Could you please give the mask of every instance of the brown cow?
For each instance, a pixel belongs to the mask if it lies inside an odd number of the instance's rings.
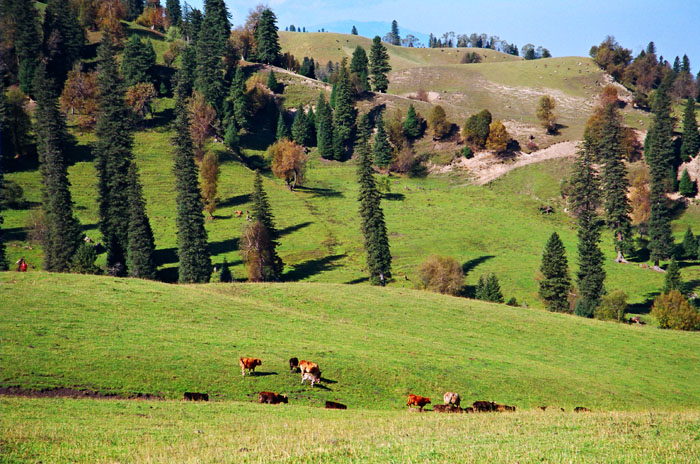
[[[440,405],[434,405],[432,409],[436,412],[445,413],[463,413],[464,411],[461,407],[453,405],[447,404],[444,404]]]
[[[496,406],[495,403],[488,401],[476,401],[473,403],[473,407],[474,411],[479,412],[491,412],[496,410]]]
[[[459,395],[459,394],[452,392],[446,392],[443,397],[445,406],[446,405],[451,405],[460,406],[461,399]]]
[[[347,409],[347,406],[341,403],[339,403],[331,401],[326,401],[325,404],[325,408],[328,409],[339,409],[343,410]]]
[[[260,392],[258,398],[258,402],[262,404],[271,404],[288,403],[288,398],[286,395],[282,395],[272,392]]]
[[[430,398],[412,394],[408,394],[408,400],[407,405],[410,409],[413,404],[419,407],[419,411],[423,412],[422,411],[425,406],[431,402]]]
[[[184,395],[184,400],[193,401],[209,401],[209,396],[207,393],[191,392],[185,392]]]
[[[260,359],[258,358],[240,357],[239,364],[242,370],[242,375],[245,376],[246,370],[249,370],[250,374],[253,374],[256,366],[260,366],[262,364]]]
[[[315,371],[313,372],[307,372],[302,374],[302,378],[301,382],[303,385],[305,380],[309,380],[313,388],[314,384],[319,382],[321,378],[320,376],[320,372],[319,371]]]
[[[304,360],[300,360],[298,366],[299,364],[300,371],[302,374],[306,372],[311,372],[314,370],[319,370],[319,373],[320,372],[318,364],[314,362]]]
[[[516,408],[515,406],[512,406],[500,404],[496,404],[496,411],[499,412],[515,412]]]
[[[584,407],[575,407],[574,410],[574,412],[578,413],[583,412],[590,412],[592,411]]]
[[[298,358],[294,357],[293,357],[289,359],[289,365],[291,374],[292,373],[297,369],[299,368],[299,362]]]
[[[320,381],[321,377],[321,372],[319,367],[317,363],[304,360],[300,360],[299,363],[299,368],[302,376],[301,383],[303,384],[305,380],[310,380],[312,387],[316,383]]]
[[[466,407],[468,408],[464,408],[463,411],[465,413],[473,413],[475,412],[473,407]]]

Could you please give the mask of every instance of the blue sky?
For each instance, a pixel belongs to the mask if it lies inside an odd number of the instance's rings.
[[[451,31],[458,33],[482,32],[500,37],[519,46],[529,43],[546,47],[556,56],[587,55],[591,45],[600,43],[606,35],[614,35],[621,44],[637,53],[651,40],[655,42],[658,52],[671,62],[676,55],[688,54],[695,74],[700,68],[700,1],[696,0],[572,0],[531,0],[526,2],[513,0],[448,0],[406,0],[402,1],[372,0],[340,1],[336,0],[271,0],[266,2],[276,12],[281,30],[290,25],[311,27],[343,20],[370,21],[398,21],[399,27],[419,32],[440,34]],[[226,0],[234,25],[244,22],[248,10],[261,2]],[[203,0],[190,0],[189,5],[201,7]]]

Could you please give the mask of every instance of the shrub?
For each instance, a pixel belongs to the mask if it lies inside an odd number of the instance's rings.
[[[23,188],[15,181],[6,179],[1,182],[0,189],[0,204],[4,210],[6,208],[18,209],[23,207],[25,203],[24,192]]]
[[[490,126],[488,138],[486,144],[487,148],[499,154],[506,151],[511,140],[511,138],[505,127],[501,121],[495,120],[497,121],[492,122]]]
[[[405,174],[410,173],[415,167],[418,162],[415,154],[411,148],[405,148],[399,152],[393,164],[391,170],[398,173]]]
[[[88,243],[83,242],[78,248],[75,253],[73,259],[70,269],[72,273],[87,274],[96,274],[100,273],[100,269],[94,264],[97,256],[94,246]]]
[[[483,60],[481,60],[481,56],[475,52],[468,52],[462,57],[461,62],[463,64],[479,63]]]
[[[507,302],[506,305],[514,307],[517,307],[518,305],[517,299],[515,297],[511,297]]]
[[[548,95],[544,95],[539,99],[536,115],[540,121],[543,128],[547,130],[548,133],[554,133],[556,129],[556,118],[553,111],[556,105],[554,98]]]
[[[700,312],[692,306],[684,296],[677,290],[673,290],[668,293],[664,293],[658,296],[655,300],[652,308],[651,315],[656,318],[661,328],[665,328],[679,330],[700,330]]]
[[[489,134],[489,130],[492,119],[491,113],[487,110],[484,110],[469,117],[466,122],[462,132],[464,139],[479,147],[484,147]]]
[[[600,305],[594,310],[594,318],[601,320],[611,320],[624,321],[625,313],[627,306],[627,296],[622,290],[616,290],[611,293],[602,297]]]
[[[436,255],[432,255],[420,265],[418,272],[420,281],[424,288],[440,293],[452,295],[457,295],[460,291],[464,283],[464,276],[462,268],[458,261],[451,257],[445,257]]]
[[[442,139],[450,133],[451,125],[447,120],[446,113],[442,107],[438,105],[439,106],[435,106],[429,116],[428,123],[430,129],[435,139]]]
[[[467,144],[463,149],[461,153],[466,159],[470,159],[473,158],[474,154],[470,147]]]

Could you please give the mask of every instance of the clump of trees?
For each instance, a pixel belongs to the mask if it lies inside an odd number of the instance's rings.
[[[688,302],[688,300],[677,290],[671,290],[656,297],[652,308],[651,315],[656,318],[661,328],[692,331],[696,330],[700,330],[700,312]]]
[[[484,148],[489,135],[490,127],[492,120],[492,114],[487,110],[485,109],[480,112],[473,115],[468,118],[463,128],[462,133],[463,138],[469,143],[478,148]]]
[[[480,277],[475,290],[475,299],[498,303],[504,303],[504,298],[500,286],[499,280],[495,274],[488,275],[483,275]]]
[[[421,284],[425,288],[440,293],[452,295],[458,295],[461,291],[464,284],[464,274],[461,266],[457,260],[451,257],[445,257],[437,255],[432,255],[419,266],[418,273]]]
[[[619,322],[624,322],[627,305],[627,295],[622,290],[614,290],[601,298],[601,302],[594,312],[594,318],[601,320],[613,320]]]

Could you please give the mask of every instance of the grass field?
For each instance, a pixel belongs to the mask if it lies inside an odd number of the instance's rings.
[[[695,334],[600,322],[533,309],[514,308],[412,290],[331,284],[212,284],[200,286],[177,286],[139,280],[39,273],[4,274],[0,298],[3,357],[2,386],[37,390],[64,387],[122,395],[151,394],[179,400],[184,391],[206,391],[216,400],[248,401],[264,390],[288,393],[292,404],[320,406],[326,400],[340,401],[358,409],[402,409],[408,392],[440,399],[445,391],[458,391],[467,403],[482,399],[516,405],[520,409],[532,409],[540,405],[582,406],[597,410],[680,410],[700,403],[700,339]],[[289,373],[287,361],[292,356],[316,361],[321,366],[326,389],[300,385],[300,375]],[[262,358],[261,375],[241,377],[237,361],[242,355]]]
[[[532,412],[501,415],[444,415],[360,410],[334,411],[288,405],[272,406],[232,402],[194,404],[166,401],[111,401],[5,398],[1,431],[4,463],[177,462],[181,463],[260,462],[293,463],[368,463],[387,462],[420,463],[488,462],[549,463],[693,463],[700,452],[700,416],[697,412],[671,413],[666,412],[565,414]]]

